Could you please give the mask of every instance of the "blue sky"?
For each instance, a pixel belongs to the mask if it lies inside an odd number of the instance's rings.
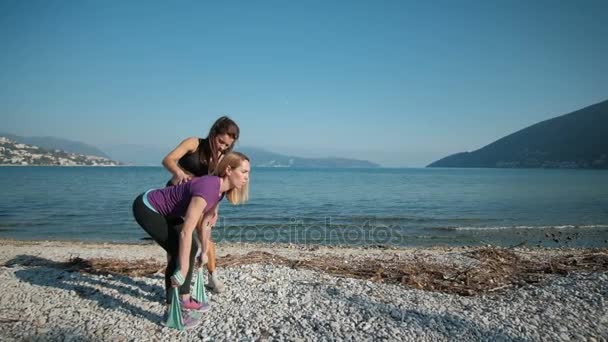
[[[307,156],[341,156],[371,160],[387,166],[422,166],[451,153],[474,150],[529,125],[608,99],[608,1],[506,1],[94,1],[0,0],[0,130],[20,135],[62,137],[101,146],[125,144],[147,145],[170,149],[187,136],[205,135],[211,123],[220,115],[228,114],[242,126],[241,146],[263,147],[276,152]]]

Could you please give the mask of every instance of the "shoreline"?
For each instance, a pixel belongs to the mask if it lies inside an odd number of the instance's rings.
[[[538,251],[593,251],[597,250],[604,251],[608,251],[608,246],[594,247],[589,247],[569,246],[564,244],[553,246],[539,246],[523,242],[512,245],[505,246],[496,244],[485,243],[462,245],[453,245],[443,244],[414,246],[376,243],[360,244],[333,244],[311,243],[285,242],[236,242],[223,240],[215,241],[218,246],[222,246],[232,248],[242,247],[247,248],[274,248],[307,250],[330,249],[374,250],[395,251],[430,250],[468,250],[489,247],[507,249]],[[10,244],[17,245],[29,245],[50,244],[63,245],[67,244],[86,245],[115,245],[136,246],[157,245],[152,238],[146,237],[138,241],[114,241],[92,240],[46,239],[24,239],[0,237],[0,245]]]
[[[218,245],[218,273],[228,288],[223,294],[208,293],[212,310],[202,316],[200,326],[190,331],[178,331],[162,327],[164,289],[162,271],[165,260],[164,251],[154,243],[104,243],[44,240],[22,240],[0,239],[0,289],[4,294],[0,300],[0,339],[7,340],[201,340],[254,339],[259,340],[380,339],[409,341],[488,340],[574,340],[603,341],[608,334],[608,315],[605,307],[608,291],[608,249],[549,248],[439,247],[385,248],[287,245],[236,243]]]

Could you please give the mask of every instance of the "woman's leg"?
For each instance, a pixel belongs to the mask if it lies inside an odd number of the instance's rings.
[[[184,221],[180,218],[176,217],[165,217],[167,224],[169,228],[169,238],[175,241],[179,241],[179,237],[176,232],[178,226],[182,225]],[[167,267],[165,270],[165,285],[167,289],[170,289],[171,285],[170,277],[174,274],[177,264],[175,261],[177,259],[173,258],[168,252],[167,257]],[[165,187],[169,187],[175,185],[169,180],[165,185]],[[190,284],[187,280],[184,284]],[[180,294],[181,292],[181,286],[180,288]]]
[[[171,277],[177,269],[177,265],[179,245],[178,233],[176,229],[182,227],[174,227],[169,224],[171,221],[147,207],[143,201],[143,195],[139,195],[133,203],[133,210],[134,216],[137,222],[168,254],[167,258],[168,262],[165,272],[165,286],[167,302],[170,302]],[[189,267],[189,271],[185,279],[184,284],[180,287],[179,292],[186,297],[189,297],[193,266]],[[190,265],[194,265],[197,248],[196,243],[193,238],[190,256]]]
[[[208,271],[211,275],[216,269],[216,256],[215,243],[211,240],[210,239],[208,243],[209,245],[207,251],[207,255],[208,259],[207,266]]]
[[[173,260],[176,260],[178,249],[177,241],[172,238],[171,230],[165,217],[155,212],[146,206],[143,201],[143,194],[137,197],[133,204],[133,213],[136,221],[168,254],[167,258],[168,262],[165,272],[165,282],[166,298],[167,302],[170,302],[170,295],[169,291],[171,288],[170,276],[174,273],[167,273],[176,267],[172,264]]]
[[[210,240],[209,245],[207,252],[208,259],[207,268],[209,273],[209,277],[207,286],[213,291],[217,293],[220,293],[224,291],[225,287],[223,283],[219,278],[216,271],[216,252],[215,243]]]

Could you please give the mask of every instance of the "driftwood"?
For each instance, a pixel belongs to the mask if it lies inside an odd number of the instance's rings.
[[[265,252],[256,251],[243,255],[228,255],[218,259],[218,266],[227,268],[251,264],[272,264],[298,269],[307,269],[325,273],[340,277],[348,277],[386,283],[399,284],[424,290],[458,294],[467,296],[495,292],[512,287],[539,283],[549,275],[562,276],[574,271],[608,271],[608,253],[604,250],[590,251],[538,260],[523,259],[510,249],[491,247],[477,249],[465,255],[477,260],[474,266],[448,266],[421,260],[405,261],[397,259],[381,260],[370,258],[347,259],[333,256],[298,260],[291,259]],[[110,259],[85,259],[74,258],[64,266],[83,272],[94,273],[114,273],[132,276],[145,276],[152,275],[165,266],[161,263],[141,260],[130,261]]]

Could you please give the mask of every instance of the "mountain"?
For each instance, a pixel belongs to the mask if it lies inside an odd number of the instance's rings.
[[[311,168],[372,168],[379,167],[379,165],[365,160],[332,157],[324,158],[306,158],[284,155],[267,151],[263,149],[251,147],[240,147],[235,149],[247,155],[251,160],[252,166],[263,167],[288,167]]]
[[[608,169],[608,100],[581,109],[552,119],[537,123],[500,139],[474,152],[463,152],[454,154],[434,162],[426,167],[487,167],[510,168],[587,168]]]
[[[11,140],[19,143],[37,146],[44,149],[51,150],[60,150],[71,153],[102,157],[110,159],[110,157],[98,148],[81,142],[53,137],[26,137],[5,133],[0,133],[0,135]]]
[[[238,146],[235,150],[246,154],[251,159],[253,167],[317,167],[368,168],[379,167],[379,165],[368,161],[342,158],[306,158],[284,155],[253,147],[242,147]],[[170,152],[173,147],[169,147],[165,148],[145,145],[128,145],[112,145],[102,146],[103,150],[107,152],[113,159],[133,165],[161,166],[161,162],[165,155]]]
[[[2,136],[0,136],[0,165],[21,165],[23,166],[32,165],[72,166],[116,166],[121,164],[104,157],[70,153],[58,149],[52,150],[43,149],[37,146],[20,143]]]
[[[60,150],[70,153],[97,156],[118,161],[122,164],[142,166],[161,166],[161,162],[165,155],[171,151],[174,146],[164,147],[148,145],[124,144],[108,144],[101,147],[105,153],[98,148],[81,142],[52,137],[22,137],[10,134],[0,133],[0,135],[19,143],[37,146],[47,150]],[[246,154],[252,159],[252,166],[263,167],[278,167],[327,168],[371,168],[378,167],[380,165],[364,160],[333,157],[323,158],[305,158],[280,154],[253,147],[238,147],[237,150]]]
[[[169,146],[165,148],[156,146],[129,144],[114,144],[110,145],[104,145],[100,147],[114,159],[130,165],[145,166],[161,166],[162,159],[172,150],[173,146]]]

